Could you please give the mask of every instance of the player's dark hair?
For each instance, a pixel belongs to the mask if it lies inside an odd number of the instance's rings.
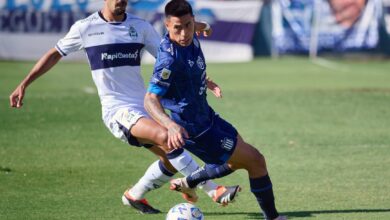
[[[185,0],[171,0],[165,7],[165,16],[168,17],[172,16],[176,17],[180,17],[185,15],[187,14],[191,14],[189,15],[194,16],[192,8],[190,4],[190,3]]]

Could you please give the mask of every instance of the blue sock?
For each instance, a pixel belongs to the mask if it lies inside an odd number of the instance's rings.
[[[167,169],[161,160],[160,159],[158,164],[161,171],[161,172],[167,176],[171,177],[176,173],[173,173]]]
[[[184,150],[183,148],[178,148],[180,149],[176,149],[166,154],[167,158],[170,159],[175,158],[181,154],[182,154]]]
[[[250,177],[250,185],[252,193],[254,194],[261,208],[262,209],[266,219],[273,219],[278,217],[279,215],[276,209],[274,200],[274,196],[273,192],[272,185],[270,178],[267,173],[267,175],[259,178],[251,179]]]
[[[211,164],[207,164],[203,167],[202,167],[195,171],[190,175],[186,177],[187,182],[189,186],[189,187],[193,188],[197,186],[200,183],[210,179],[220,178],[230,174],[234,171],[228,166],[228,164],[219,165]]]

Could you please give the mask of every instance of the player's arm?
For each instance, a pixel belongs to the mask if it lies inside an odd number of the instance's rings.
[[[144,105],[146,110],[153,119],[158,123],[166,128],[168,132],[168,143],[167,143],[169,148],[176,149],[182,147],[185,143],[184,138],[188,138],[189,136],[186,130],[182,127],[174,122],[166,113],[163,108],[161,104],[161,97],[154,93],[147,92],[144,100]]]
[[[78,28],[78,23],[76,22],[70,29],[64,38],[60,39],[56,46],[44,54],[31,70],[22,82],[21,82],[10,96],[9,98],[11,107],[20,108],[23,104],[23,100],[26,88],[36,79],[42,75],[50,70],[62,57],[75,51],[77,51],[83,48],[82,40]]]
[[[198,36],[202,33],[203,33],[203,36],[207,37],[211,36],[212,32],[212,29],[208,23],[204,22],[195,22],[195,31]]]
[[[21,82],[12,93],[9,98],[10,100],[10,106],[18,108],[22,107],[23,103],[23,100],[26,88],[36,79],[42,75],[50,70],[62,57],[60,53],[54,48],[52,48],[41,57],[40,59],[31,70],[29,73]]]
[[[208,76],[207,75],[206,80],[207,88],[218,98],[222,98],[222,92],[219,86]]]

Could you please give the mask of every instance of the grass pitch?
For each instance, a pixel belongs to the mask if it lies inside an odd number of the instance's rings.
[[[279,211],[292,219],[310,220],[315,219],[330,220],[349,219],[358,220],[377,219],[386,220],[390,218],[390,63],[383,61],[335,61],[331,63],[315,64],[306,59],[298,58],[285,58],[278,60],[260,59],[249,63],[235,64],[208,64],[208,74],[222,87],[224,98],[220,101],[208,94],[210,103],[224,118],[234,124],[246,141],[253,144],[266,156],[273,183]],[[100,106],[87,63],[60,63],[52,71],[36,81],[27,89],[24,108],[16,110],[9,107],[8,96],[33,65],[29,62],[0,62],[0,181],[0,219],[164,219],[165,214],[149,216],[139,214],[132,209],[122,206],[120,197],[126,188],[137,181],[144,171],[156,158],[146,150],[127,146],[112,136],[102,123]],[[235,203],[225,208],[217,206],[201,192],[198,207],[205,213],[205,219],[260,219],[259,208],[250,192],[246,172],[239,171],[216,182],[223,184],[240,184],[244,189]],[[158,208],[166,212],[172,206],[183,201],[178,193],[172,192],[166,186],[148,194],[149,201]],[[147,81],[153,67],[147,64],[142,70]]]

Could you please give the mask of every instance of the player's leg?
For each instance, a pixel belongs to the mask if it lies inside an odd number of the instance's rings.
[[[225,163],[234,151],[237,137],[237,130],[230,124],[217,116],[216,116],[212,127],[201,135],[188,141],[185,147],[187,149],[207,163],[204,167],[200,168],[196,171],[186,176],[186,178],[181,178],[171,181],[171,188],[180,191],[187,191],[203,182],[211,179],[223,177],[232,173],[232,169]],[[239,186],[231,186],[219,191],[217,190],[214,200],[222,204],[232,201],[240,188]]]
[[[255,196],[267,219],[273,219],[278,218],[279,215],[275,207],[274,197],[272,188],[272,184],[268,174],[264,157],[256,148],[244,142],[240,135],[237,135],[236,145],[233,153],[228,161],[228,164],[206,166],[197,170],[185,178],[176,179],[178,184],[185,190],[188,188],[194,187],[201,182],[209,179],[220,178],[229,174],[238,169],[244,169],[248,171],[251,190]]]
[[[171,166],[166,158],[159,157],[163,159],[153,162],[148,168],[144,174],[134,186],[130,189],[125,191],[124,195],[122,197],[123,204],[131,206],[143,213],[150,214],[159,213],[160,211],[151,207],[144,197],[147,192],[160,187],[165,183],[169,181],[176,171]],[[141,119],[145,116],[144,113],[139,111],[124,108],[118,110],[111,119],[105,121],[106,125],[114,136],[118,138],[132,146],[141,147],[141,143],[129,132],[138,122]],[[156,154],[160,155],[165,155],[164,151],[157,147],[151,147],[150,150]]]
[[[221,165],[207,164],[203,167],[199,168],[195,171],[183,178],[178,178],[171,181],[171,185],[170,189],[175,190],[181,192],[192,192],[195,187],[202,186],[204,182],[210,182],[211,179],[219,178],[227,175],[233,172],[232,171],[227,164]],[[214,201],[223,205],[227,205],[229,203],[233,201],[237,194],[241,189],[239,185],[231,186],[224,187],[218,186],[214,192],[210,197],[212,197]],[[186,198],[185,199],[190,202],[192,201]]]
[[[177,172],[170,164],[167,158],[162,155],[166,155],[158,146],[153,146],[146,148],[159,157],[160,159],[151,164],[145,172],[143,176],[139,179],[137,183],[134,185],[126,192],[129,198],[133,200],[140,200],[144,199],[146,193],[152,190],[159,188],[170,180],[173,175]],[[165,164],[169,164],[168,168]]]
[[[174,173],[178,170],[182,174],[186,176],[190,174],[199,168],[199,166],[189,153],[181,149],[176,150],[172,151],[168,154],[168,158],[164,151],[168,151],[167,147],[162,147],[160,151],[157,147],[151,148],[152,152],[159,156],[162,163],[160,163],[160,167],[163,165],[169,172]],[[138,142],[147,143],[155,143],[161,146],[167,146],[167,133],[166,129],[161,126],[150,118],[142,117],[133,125],[130,131],[132,136],[137,137]],[[205,181],[198,185],[200,189],[201,189],[217,202],[219,202],[214,199],[218,191],[217,190],[221,191],[226,188],[223,186],[219,186],[212,181]],[[196,202],[197,198],[196,194],[184,194],[185,198],[190,201]]]
[[[187,179],[189,187],[193,187],[205,180],[210,179],[220,178],[228,175],[235,170],[240,169],[246,169],[248,172],[250,178],[256,178],[261,177],[267,175],[267,172],[265,160],[263,156],[257,149],[246,143],[242,139],[238,134],[236,140],[232,140],[236,145],[234,151],[230,157],[227,163],[219,165],[216,164],[214,165],[209,164],[204,167],[200,168],[195,172],[187,176]],[[212,150],[212,146],[210,146],[210,151]]]
[[[212,127],[201,135],[191,140],[191,142],[186,145],[186,149],[192,152],[208,164],[207,165],[199,169],[194,173],[185,177],[189,187],[193,187],[205,180],[219,178],[223,177],[232,173],[233,171],[227,163],[226,165],[227,160],[231,157],[235,150],[237,143],[238,132],[232,125],[223,119],[216,115],[214,118]]]
[[[178,149],[167,154],[167,156],[172,165],[182,174],[185,176],[189,175],[195,171],[199,169],[199,165],[192,157],[188,152],[183,149]],[[218,199],[214,199],[218,196],[218,191],[226,190],[227,187],[223,186],[219,186],[212,181],[207,180],[198,183],[197,187],[202,190],[217,203],[221,203]],[[188,201],[193,203],[197,201],[197,196],[194,190],[189,190],[183,194],[184,199]],[[175,190],[175,187],[170,189]]]
[[[268,175],[265,159],[263,155],[255,148],[244,141],[233,126],[222,118],[216,117],[212,128],[201,137],[199,137],[198,142],[202,142],[208,148],[202,149],[208,153],[204,155],[195,151],[203,146],[197,146],[193,148],[190,146],[186,147],[191,150],[201,158],[206,161],[212,160],[213,158],[209,158],[208,154],[213,155],[214,158],[224,158],[228,155],[229,156],[228,165],[220,162],[224,160],[215,160],[218,165],[212,166],[206,166],[198,170],[192,174],[182,179],[184,187],[192,187],[204,180],[218,178],[228,175],[237,169],[246,169],[248,172],[250,180],[251,190],[256,197],[261,207],[264,211],[267,217],[273,219],[278,216],[275,206],[271,180]]]
[[[276,209],[274,195],[271,180],[268,173],[264,156],[255,148],[243,140],[240,135],[238,135],[236,148],[232,156],[228,162],[230,166],[233,170],[239,169],[243,169],[247,170],[249,177],[251,191],[255,196],[267,220],[268,219],[276,219],[280,216]]]
[[[148,144],[159,145],[157,146],[163,150],[164,151],[159,152],[155,151],[158,155],[170,152],[172,150],[167,148],[167,132],[166,128],[163,127],[153,120],[147,117],[141,117],[134,123],[130,130],[130,135],[137,139],[138,142],[142,144]]]
[[[256,178],[264,176],[268,173],[264,156],[255,148],[249,144],[245,142],[239,134],[237,136],[237,142],[236,147],[234,152],[228,161],[230,168],[234,170],[240,169],[244,169],[248,171],[249,178]]]
[[[162,162],[159,160],[157,160],[148,167],[143,176],[139,179],[137,183],[129,189],[125,191],[122,197],[122,201],[124,205],[129,205],[136,209],[142,213],[147,214],[151,214],[160,213],[160,211],[154,208],[149,204],[145,198],[145,194],[150,191],[159,188],[164,184],[169,181],[174,174],[169,172],[162,166]]]

